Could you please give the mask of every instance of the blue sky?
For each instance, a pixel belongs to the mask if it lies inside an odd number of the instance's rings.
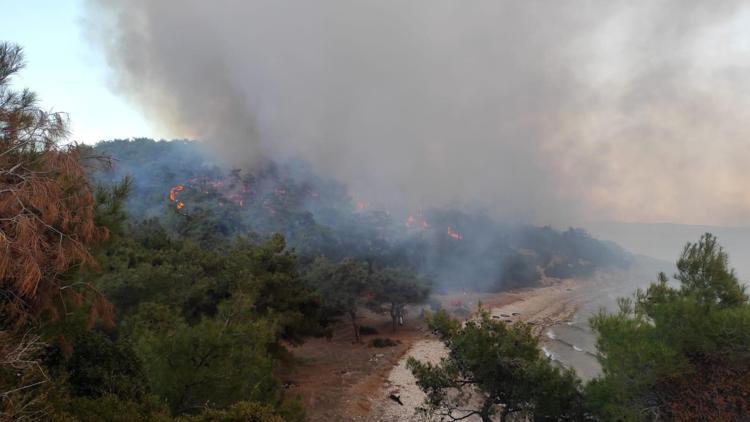
[[[89,143],[104,139],[144,136],[159,137],[159,133],[139,112],[134,106],[111,91],[108,79],[106,63],[100,53],[93,48],[85,38],[80,22],[84,5],[84,0],[0,0],[3,17],[0,29],[0,40],[18,43],[24,48],[27,65],[13,83],[18,88],[27,87],[38,93],[42,108],[69,113],[71,121],[71,140]]]

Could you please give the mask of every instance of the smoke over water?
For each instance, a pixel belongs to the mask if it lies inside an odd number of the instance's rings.
[[[747,76],[750,16],[733,1],[445,1],[441,0],[385,1],[320,0],[314,1],[89,0],[86,31],[104,51],[112,69],[114,86],[176,136],[202,139],[235,164],[257,163],[266,158],[302,157],[318,170],[341,180],[368,203],[412,207],[451,205],[480,207],[501,218],[534,222],[573,224],[603,219],[744,225],[750,218],[750,198],[745,191],[745,168],[750,151],[745,122],[749,121],[750,80]]]

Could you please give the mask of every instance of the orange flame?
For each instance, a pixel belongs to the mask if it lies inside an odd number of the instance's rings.
[[[356,209],[359,211],[363,211],[366,207],[366,203],[363,201],[357,201],[356,204]]]
[[[227,187],[227,183],[223,180],[215,180],[192,178],[188,180],[190,189],[197,189],[204,194],[209,193],[208,187],[212,188],[218,191],[224,197],[218,200],[218,206],[223,207],[226,200],[237,205],[241,208],[244,208],[244,201],[251,191],[250,187],[243,185],[237,188],[233,185]],[[171,188],[169,192],[169,200],[175,203],[175,207],[179,210],[185,208],[186,204],[178,199],[180,192],[186,190],[186,185],[181,184]],[[282,189],[281,194],[286,193]]]
[[[454,228],[448,227],[447,233],[449,237],[450,237],[456,240],[460,240],[462,239],[462,235],[458,232],[453,229]]]
[[[174,202],[178,199],[176,199],[177,192],[183,191],[185,186],[181,185],[177,185],[173,187],[172,187],[169,193],[169,197],[170,201]]]
[[[184,208],[185,204],[181,201],[178,200],[177,197],[178,192],[185,190],[183,185],[176,185],[170,189],[169,196],[170,201],[175,202],[175,207],[179,210]]]
[[[417,227],[422,228],[420,229],[425,230],[429,229],[430,225],[426,220],[420,217],[420,219],[419,220],[412,215],[408,215],[408,216],[405,222],[405,226],[408,228],[412,228]]]

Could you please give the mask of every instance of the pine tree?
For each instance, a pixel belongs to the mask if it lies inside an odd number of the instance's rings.
[[[613,314],[602,312],[592,319],[592,325],[598,334],[598,347],[604,375],[587,385],[587,400],[592,411],[603,420],[747,420],[750,416],[750,307],[745,290],[729,266],[728,257],[712,234],[706,234],[696,243],[687,243],[677,263],[676,285],[663,274],[645,291],[637,291],[633,299],[621,299],[619,311]]]
[[[22,48],[9,43],[0,43],[0,396],[0,419],[15,419],[25,417],[39,417],[45,413],[44,393],[38,388],[48,380],[36,359],[44,341],[38,332],[41,324],[66,318],[76,309],[86,308],[89,327],[98,319],[109,320],[110,307],[107,301],[87,282],[68,282],[65,276],[71,269],[95,263],[88,249],[108,236],[107,230],[97,225],[94,218],[96,210],[94,196],[85,176],[81,153],[77,145],[63,145],[67,132],[65,114],[42,111],[37,105],[36,96],[27,89],[16,91],[10,85],[11,78],[24,66]]]

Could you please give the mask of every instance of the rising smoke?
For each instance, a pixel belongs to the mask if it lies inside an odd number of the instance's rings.
[[[505,219],[567,224],[604,219],[742,224],[750,219],[750,198],[745,192],[745,166],[750,153],[745,127],[750,107],[750,81],[746,73],[749,34],[741,28],[750,18],[734,1],[572,1],[324,0],[300,2],[281,0],[126,0],[90,0],[86,22],[87,32],[104,51],[112,69],[114,87],[177,136],[203,139],[235,164],[256,163],[268,157],[302,157],[322,172],[346,181],[355,194],[377,205],[475,205]]]

